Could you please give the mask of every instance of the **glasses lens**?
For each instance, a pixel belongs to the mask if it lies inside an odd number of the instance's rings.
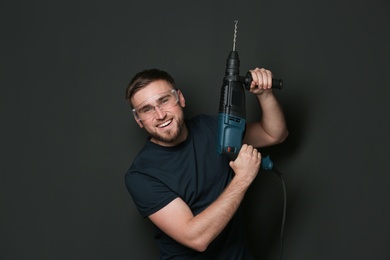
[[[161,110],[165,111],[173,107],[177,104],[178,100],[178,96],[177,91],[173,89],[168,92],[162,93],[152,97],[148,99],[142,103],[134,109],[133,110],[134,115],[140,120],[147,120],[151,118],[155,115],[155,110],[157,106],[160,110]]]

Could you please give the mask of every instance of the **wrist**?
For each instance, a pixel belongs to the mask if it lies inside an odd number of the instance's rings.
[[[256,93],[257,98],[260,99],[265,99],[269,97],[273,96],[273,92],[272,89],[267,89],[269,90],[263,90],[262,92],[258,93]]]
[[[235,188],[234,189],[235,191],[245,193],[251,184],[253,180],[253,178],[251,178],[246,174],[242,173],[244,174],[235,174],[235,175],[231,181],[231,186]]]

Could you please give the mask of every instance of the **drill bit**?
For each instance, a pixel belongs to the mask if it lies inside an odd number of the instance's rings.
[[[236,42],[237,32],[237,28],[238,20],[235,20],[234,23],[234,30],[233,45],[233,51],[235,51],[236,47]]]

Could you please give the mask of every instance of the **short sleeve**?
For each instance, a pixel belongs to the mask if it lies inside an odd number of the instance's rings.
[[[168,204],[173,200],[179,196],[172,191],[163,183],[159,180],[153,177],[143,173],[130,171],[125,175],[125,183],[128,190],[137,208],[142,216],[146,217],[156,212],[161,209]]]

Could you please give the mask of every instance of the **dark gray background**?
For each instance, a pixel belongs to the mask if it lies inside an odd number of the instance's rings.
[[[227,56],[232,47],[233,20],[239,20],[237,50],[240,55],[242,73],[257,66],[271,69],[276,77],[284,78],[285,88],[276,94],[285,111],[290,133],[285,143],[261,151],[270,155],[278,169],[284,174],[288,195],[288,206],[284,244],[284,259],[390,259],[389,166],[389,71],[390,21],[388,0],[348,0],[199,1],[4,1],[0,3],[1,52],[0,56],[1,112],[0,239],[0,259],[154,259],[158,254],[149,222],[141,218],[125,188],[123,177],[133,158],[144,142],[145,134],[134,122],[129,108],[124,99],[125,88],[133,74],[145,68],[157,67],[171,73],[187,99],[186,113],[188,117],[201,113],[217,113],[219,96]],[[244,204],[250,245],[258,259],[278,259],[279,243],[283,199],[280,179],[274,173],[262,172],[249,191]],[[248,119],[256,119],[260,114],[252,96],[247,96]]]

